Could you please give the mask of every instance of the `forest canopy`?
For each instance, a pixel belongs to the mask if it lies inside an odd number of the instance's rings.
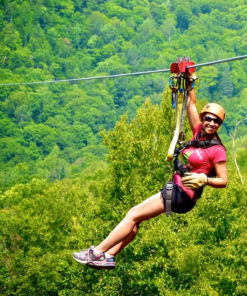
[[[1,83],[11,83],[54,80],[86,77],[98,75],[123,73],[166,68],[180,56],[189,56],[197,63],[246,54],[246,1],[184,1],[140,1],[48,1],[44,0],[34,1],[23,0],[17,1],[6,0],[1,2],[0,45],[0,63]],[[98,81],[51,84],[11,86],[0,86],[1,171],[0,176],[0,184],[3,189],[9,188],[17,182],[27,182],[33,177],[44,178],[50,181],[80,175],[82,171],[90,166],[95,167],[101,160],[105,161],[107,152],[103,145],[99,131],[111,129],[126,111],[130,119],[135,116],[136,111],[149,96],[153,103],[160,104],[162,92],[168,84],[169,74],[157,74]],[[222,131],[223,138],[227,140],[232,132],[237,121],[242,119],[246,113],[246,73],[247,59],[198,69],[199,82],[198,95],[200,101],[216,101],[223,104],[227,111],[226,121]],[[246,123],[242,123],[241,134],[245,134]]]
[[[66,0],[3,0],[0,4],[0,230],[0,295],[196,295],[247,295],[246,262],[246,189],[247,73],[247,59],[197,69],[198,83],[196,87],[198,110],[207,102],[219,102],[226,110],[226,119],[220,133],[227,150],[229,181],[228,188],[221,190],[207,188],[196,208],[185,216],[173,215],[171,219],[163,216],[144,224],[136,241],[119,256],[117,272],[99,273],[82,267],[72,261],[72,252],[98,242],[118,223],[128,209],[160,189],[172,174],[172,165],[165,160],[175,123],[168,84],[169,74],[162,73],[110,79],[33,85],[2,85],[10,83],[37,82],[134,72],[168,68],[178,57],[189,56],[196,64],[246,54],[247,42],[247,2],[243,0],[186,0],[182,2],[177,0]],[[241,183],[234,160],[238,163],[245,184]],[[191,136],[187,121],[185,125],[187,140]],[[232,148],[235,127],[240,121],[235,136],[235,147]]]

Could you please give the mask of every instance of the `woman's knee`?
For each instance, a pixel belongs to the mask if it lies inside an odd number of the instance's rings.
[[[140,219],[140,214],[139,207],[138,205],[133,207],[128,211],[128,212],[125,217],[126,219],[135,223],[136,225],[140,223],[141,222]]]
[[[136,223],[132,231],[134,234],[135,236],[137,234],[139,227],[139,223]]]

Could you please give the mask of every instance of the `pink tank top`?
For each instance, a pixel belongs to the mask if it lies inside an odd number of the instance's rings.
[[[206,148],[199,148],[191,147],[187,148],[182,151],[182,154],[185,164],[189,167],[191,172],[199,173],[203,173],[209,175],[211,171],[214,167],[214,164],[218,162],[226,162],[226,151],[224,147],[220,145],[217,145]],[[196,191],[185,188],[182,184],[181,176],[177,172],[173,177],[174,183],[180,186],[187,195],[192,199]],[[200,122],[195,128],[193,132],[193,140],[202,129],[202,124]],[[204,140],[204,138],[199,138],[199,140]]]

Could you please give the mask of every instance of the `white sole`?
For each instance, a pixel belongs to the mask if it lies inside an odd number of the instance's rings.
[[[73,259],[82,264],[87,264],[89,262],[87,261],[82,261],[78,259],[73,256]]]

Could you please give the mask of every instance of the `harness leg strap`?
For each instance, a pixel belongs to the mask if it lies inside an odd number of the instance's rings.
[[[165,200],[166,214],[167,216],[171,214],[172,199],[173,193],[173,181],[168,181],[165,186],[166,194]]]

